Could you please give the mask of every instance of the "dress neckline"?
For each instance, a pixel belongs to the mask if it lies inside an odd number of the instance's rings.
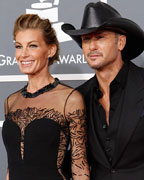
[[[33,93],[27,92],[27,88],[28,84],[25,86],[24,87],[23,89],[22,87],[21,93],[23,97],[28,98],[33,98],[38,96],[48,91],[49,91],[57,86],[60,82],[58,78],[57,79],[56,77],[54,82],[49,84],[45,86]]]

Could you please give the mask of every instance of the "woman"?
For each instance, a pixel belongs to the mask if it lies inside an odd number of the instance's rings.
[[[4,142],[8,156],[8,165],[7,180],[65,180],[67,179],[62,171],[63,162],[70,137],[72,151],[71,155],[72,161],[71,163],[72,167],[72,176],[74,180],[89,180],[89,170],[86,157],[86,138],[85,115],[85,109],[83,99],[79,93],[71,88],[61,83],[57,78],[53,78],[48,69],[50,65],[52,65],[55,60],[58,60],[59,52],[59,45],[54,31],[48,19],[43,20],[38,17],[40,16],[27,14],[28,15],[22,15],[15,21],[14,31],[15,49],[16,47],[15,55],[21,72],[28,75],[28,83],[25,87],[9,96],[5,101],[5,109],[6,119],[4,123],[2,133]]]

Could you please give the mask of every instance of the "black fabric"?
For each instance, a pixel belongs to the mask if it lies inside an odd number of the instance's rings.
[[[52,179],[59,180],[63,180],[63,179],[57,170],[57,153],[59,146],[60,130],[60,126],[50,119],[44,118],[33,121],[25,130],[25,136],[24,141],[26,146],[25,147],[25,154],[24,159],[21,159],[19,147],[20,131],[20,130],[16,124],[8,119],[7,118],[4,124],[3,131],[4,142],[5,142],[8,155],[8,162],[10,174],[10,180],[31,180],[29,179],[42,180]]]
[[[144,118],[144,72],[143,68],[139,68],[130,62],[127,80],[126,79],[126,84],[121,81],[122,92],[124,89],[124,93],[122,93],[116,108],[115,108],[114,112],[110,121],[110,125],[117,121],[116,125],[115,134],[111,133],[111,138],[113,138],[114,150],[112,150],[112,159],[110,160],[106,153],[104,147],[101,145],[104,144],[103,140],[99,138],[98,130],[100,133],[101,129],[96,129],[96,125],[95,122],[100,123],[98,116],[98,104],[95,103],[95,98],[94,94],[95,84],[96,81],[95,76],[79,87],[77,88],[83,95],[85,100],[87,112],[88,136],[88,144],[89,160],[91,167],[91,180],[129,180],[127,179],[136,180],[144,180]]]
[[[129,65],[129,62],[125,62],[120,71],[113,81],[111,82],[110,87],[110,104],[109,121],[109,125],[107,125],[105,111],[103,107],[99,102],[99,100],[101,97],[102,92],[100,93],[99,85],[97,79],[95,75],[96,84],[95,82],[96,85],[95,90],[96,88],[95,97],[96,95],[95,100],[96,105],[94,106],[97,110],[98,112],[96,116],[97,116],[97,121],[94,122],[96,132],[99,140],[101,144],[104,149],[107,156],[109,160],[109,162],[112,162],[113,155],[115,147],[115,137],[116,137],[119,120],[119,119],[114,117],[115,111],[117,115],[119,113],[119,109],[121,109],[122,101],[124,94],[124,89],[126,85],[127,78]],[[117,109],[117,113],[116,111]]]

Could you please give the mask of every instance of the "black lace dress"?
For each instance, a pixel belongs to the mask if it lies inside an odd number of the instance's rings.
[[[6,119],[3,125],[2,134],[8,157],[9,180],[65,180],[67,179],[62,171],[62,167],[65,154],[69,141],[70,136],[72,146],[74,147],[72,151],[72,166],[77,168],[84,169],[86,161],[85,151],[84,148],[86,139],[85,132],[85,115],[83,107],[82,101],[78,92],[58,82],[52,87],[47,86],[43,88],[39,91],[33,94],[26,93],[26,88],[20,90],[15,93],[11,94],[5,101],[5,107]],[[83,174],[79,174],[77,170],[72,174],[75,176],[80,176]],[[77,103],[74,103],[76,98],[78,99]]]

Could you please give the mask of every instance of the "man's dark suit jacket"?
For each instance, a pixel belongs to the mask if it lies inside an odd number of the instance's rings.
[[[94,123],[97,119],[95,112],[93,92],[95,77],[92,78],[76,89],[81,92],[85,100],[87,113],[88,140],[88,157],[90,158],[90,162],[92,162],[91,167],[92,168],[91,173],[91,180],[144,180],[144,69],[137,66],[130,62],[129,70],[128,74],[127,83],[125,89],[124,98],[122,104],[122,108],[120,113],[119,122],[119,123],[115,146],[115,150],[113,156],[113,160],[111,164],[110,164],[100,143],[94,128]]]

